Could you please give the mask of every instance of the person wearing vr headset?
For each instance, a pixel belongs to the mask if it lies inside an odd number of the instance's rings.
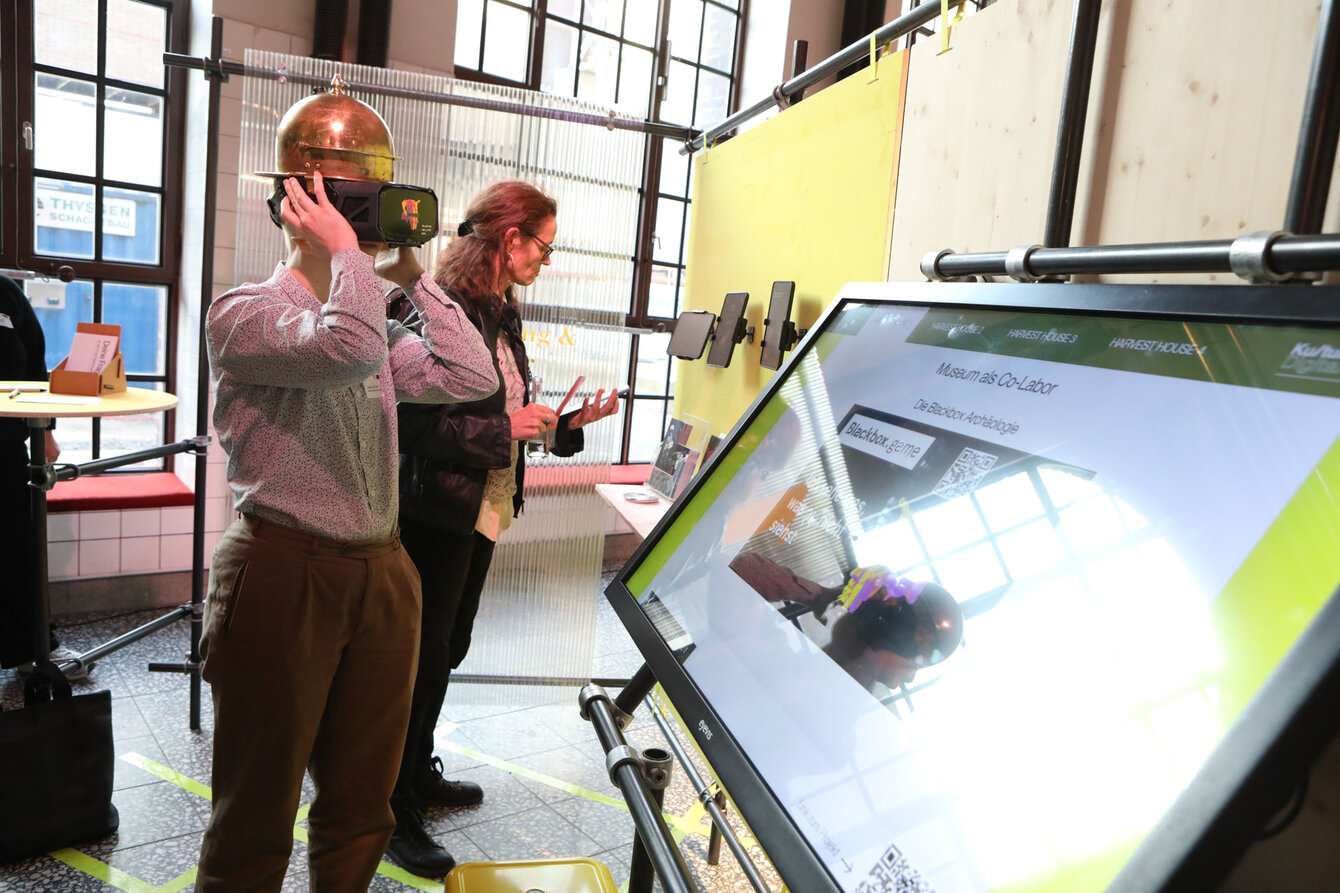
[[[394,159],[389,129],[374,109],[342,92],[338,77],[329,92],[307,97],[291,107],[279,123],[276,152],[277,201],[271,202],[287,238],[288,256],[266,283],[242,285],[213,300],[204,323],[216,391],[214,426],[228,458],[227,477],[240,518],[224,532],[212,558],[201,651],[214,706],[213,801],[195,884],[200,893],[280,890],[288,864],[305,769],[316,790],[307,819],[310,890],[331,893],[366,891],[395,824],[389,801],[396,777],[417,657],[421,591],[418,574],[398,539],[396,400],[445,403],[480,399],[499,387],[491,355],[460,307],[423,273],[409,248],[424,232],[415,221],[368,215],[368,201],[344,201],[390,193]],[[385,318],[383,279],[401,286],[424,320],[417,333]],[[425,190],[407,189],[401,215],[414,218]]]
[[[476,783],[444,779],[441,760],[433,757],[434,734],[452,670],[463,662],[497,539],[521,510],[526,454],[521,442],[552,436],[551,453],[569,457],[585,446],[581,427],[617,411],[618,393],[599,390],[577,410],[560,416],[550,406],[530,400],[530,377],[515,288],[531,285],[549,262],[557,229],[556,202],[532,184],[518,180],[504,180],[486,187],[471,200],[456,237],[440,255],[435,276],[437,283],[459,304],[493,350],[502,387],[489,398],[444,407],[401,403],[400,411],[402,537],[422,577],[424,597],[420,658],[414,689],[411,717],[392,805],[398,822],[387,851],[392,860],[415,874],[438,878],[454,867],[454,858],[427,834],[417,810],[424,806],[465,806],[480,802],[484,794]],[[392,301],[388,310],[418,328],[421,316],[402,298]]]
[[[912,682],[918,670],[940,663],[956,650],[962,639],[963,617],[960,606],[945,588],[934,582],[899,578],[879,564],[853,568],[842,586],[825,587],[798,575],[785,566],[757,552],[742,552],[731,561],[730,568],[770,603],[790,602],[804,606],[832,630],[821,649],[867,690],[874,691],[877,682],[891,689]]]

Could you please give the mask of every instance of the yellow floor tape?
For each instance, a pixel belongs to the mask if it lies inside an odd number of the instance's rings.
[[[179,893],[194,883],[197,869],[193,868],[162,885],[155,886],[73,848],[62,848],[48,853],[51,857],[124,893]],[[437,742],[442,746],[464,756],[583,798],[627,810],[623,801],[450,742]],[[208,785],[132,751],[121,755],[120,759],[203,799],[212,800],[212,791]],[[675,842],[680,843],[690,833],[710,834],[710,824],[703,825],[704,810],[701,804],[696,804],[683,816],[665,815]],[[416,876],[384,860],[376,872],[425,893],[443,893],[443,884]],[[307,830],[300,823],[307,819],[310,803],[300,807],[295,817],[294,839],[307,843]],[[619,889],[626,892],[627,881]]]

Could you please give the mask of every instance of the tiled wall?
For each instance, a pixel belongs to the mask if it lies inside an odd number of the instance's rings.
[[[192,562],[193,506],[53,513],[48,515],[48,576],[53,581],[190,570]],[[207,487],[205,521],[205,550],[206,562],[223,530],[233,517],[224,479],[225,466],[211,457]],[[179,459],[180,464],[187,465],[193,460]]]
[[[49,515],[48,532],[49,577],[52,581],[185,570],[191,570],[193,508],[189,506],[63,513]],[[206,563],[231,514],[222,505],[228,497],[216,497],[206,501],[220,504],[207,508],[205,546]],[[611,509],[606,509],[606,535],[631,532],[631,528]]]

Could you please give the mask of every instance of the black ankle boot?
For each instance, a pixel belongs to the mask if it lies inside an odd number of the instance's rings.
[[[392,806],[396,821],[396,827],[385,851],[393,862],[415,875],[428,878],[443,878],[456,864],[455,859],[429,836],[416,809],[398,798],[392,798]]]
[[[461,807],[482,803],[483,793],[479,785],[466,781],[454,781],[445,779],[443,773],[443,764],[440,758],[434,756],[429,763],[413,774],[413,794],[416,802],[424,806]]]

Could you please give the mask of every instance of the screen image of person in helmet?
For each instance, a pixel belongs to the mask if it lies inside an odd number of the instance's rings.
[[[391,131],[375,109],[345,94],[337,77],[329,90],[294,103],[278,122],[275,169],[257,174],[274,180],[283,197],[275,204],[285,252],[269,280],[236,287],[213,300],[203,320],[215,393],[214,426],[227,457],[227,478],[239,518],[223,533],[212,557],[200,652],[214,707],[212,806],[196,876],[196,893],[280,889],[287,870],[305,771],[316,789],[307,820],[309,881],[312,891],[366,891],[396,826],[390,802],[408,721],[419,640],[421,581],[398,538],[397,400],[446,404],[483,398],[499,388],[492,355],[465,314],[419,267],[408,232],[394,239],[349,222],[347,196],[377,192],[394,178]],[[385,317],[384,297],[391,284],[401,287],[424,320],[418,332]]]
[[[877,565],[855,568],[841,587],[824,587],[797,574],[759,552],[747,552],[737,555],[729,567],[765,599],[780,606],[786,602],[802,606],[820,622],[802,627],[824,652],[865,688],[878,695],[880,685],[893,689],[911,683],[919,670],[941,663],[955,651],[962,640],[963,614],[958,604],[945,588],[932,581],[917,581],[897,577],[886,568]]]

